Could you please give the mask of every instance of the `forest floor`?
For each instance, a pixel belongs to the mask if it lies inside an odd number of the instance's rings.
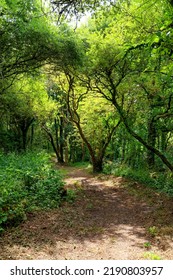
[[[94,175],[89,172],[87,168],[60,166],[58,167],[65,176],[66,188],[76,190],[76,197],[74,203],[64,202],[60,208],[47,211],[41,211],[29,214],[27,220],[15,228],[8,229],[0,238],[0,259],[10,259],[14,260],[23,259],[45,259],[72,260],[77,259],[86,260],[97,259],[95,260],[108,259],[131,260],[136,259],[140,260],[145,259],[173,259],[173,200],[146,187],[140,185],[136,182],[125,179],[121,177],[115,177],[111,175]]]

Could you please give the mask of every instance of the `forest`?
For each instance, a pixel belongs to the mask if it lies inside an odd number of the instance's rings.
[[[90,174],[120,177],[142,185],[144,189],[151,190],[170,199],[173,195],[173,1],[165,0],[85,0],[0,0],[0,233],[3,234],[10,227],[14,227],[27,220],[27,216],[36,211],[55,209],[63,203],[75,203],[76,191],[66,188],[61,167],[89,166]]]

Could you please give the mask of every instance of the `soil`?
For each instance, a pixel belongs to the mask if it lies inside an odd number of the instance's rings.
[[[47,211],[40,211],[28,214],[27,219],[17,227],[9,229],[0,237],[0,259],[15,260],[23,259],[36,260],[48,259],[49,260],[74,260],[78,259],[83,260],[105,260],[114,259],[118,260],[167,259],[173,259],[173,199],[167,197],[137,183],[120,177],[115,177],[111,175],[94,175],[89,172],[87,168],[78,168],[63,166],[58,167],[65,175],[66,189],[72,189],[77,193],[74,202],[64,202],[62,206],[56,209]]]

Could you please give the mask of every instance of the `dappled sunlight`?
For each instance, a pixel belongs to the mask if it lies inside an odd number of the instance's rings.
[[[143,203],[134,196],[130,195],[121,178],[114,178],[107,180],[106,176],[99,179],[99,176],[93,176],[85,171],[74,169],[66,179],[66,189],[72,185],[77,192],[77,198],[73,204],[65,203],[60,208],[44,212],[43,211],[29,215],[27,220],[17,228],[8,231],[3,237],[4,242],[1,243],[1,248],[7,259],[19,258],[30,259],[142,259],[143,254],[146,250],[143,245],[150,239],[147,232],[147,227],[152,224],[152,220],[151,215],[154,207]],[[168,251],[170,255],[169,244],[164,251],[160,252],[159,243],[153,241],[152,250],[155,250],[166,257]]]

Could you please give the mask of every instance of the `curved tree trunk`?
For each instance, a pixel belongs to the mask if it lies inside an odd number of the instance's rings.
[[[149,144],[135,132],[133,130],[130,126],[126,117],[122,109],[115,98],[115,96],[114,94],[112,101],[113,104],[117,110],[120,115],[123,122],[127,130],[130,134],[132,136],[141,143],[149,150],[160,158],[163,163],[173,172],[173,164],[168,160],[164,154],[154,147]]]

